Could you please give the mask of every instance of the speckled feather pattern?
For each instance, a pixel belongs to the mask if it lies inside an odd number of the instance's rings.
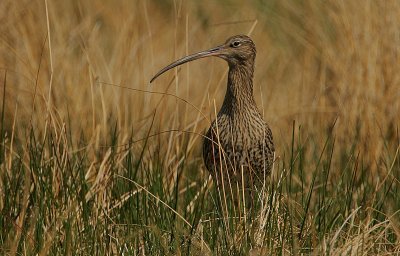
[[[238,183],[241,188],[242,184],[242,169],[246,188],[251,188],[261,183],[271,170],[275,150],[274,147],[272,133],[268,125],[263,119],[256,105],[253,94],[253,79],[254,61],[256,53],[254,44],[251,42],[249,50],[251,51],[250,57],[242,61],[228,62],[230,67],[228,77],[227,90],[223,104],[215,120],[212,124],[207,133],[203,145],[203,156],[206,167],[211,173],[217,185],[221,185],[223,180],[224,185]],[[245,40],[250,40],[247,36]]]

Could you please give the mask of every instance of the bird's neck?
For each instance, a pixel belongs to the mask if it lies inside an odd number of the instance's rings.
[[[228,113],[240,113],[246,111],[246,109],[257,109],[253,94],[253,76],[254,70],[253,65],[244,65],[230,65],[229,69],[227,89],[224,101],[222,106],[221,111]]]

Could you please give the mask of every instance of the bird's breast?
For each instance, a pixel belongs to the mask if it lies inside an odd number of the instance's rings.
[[[228,115],[219,115],[215,121],[213,122],[206,135],[203,148],[204,160],[214,161],[219,160],[223,157],[236,163],[233,165],[244,164],[248,164],[248,161],[254,162],[259,161],[259,157],[262,161],[263,156],[259,153],[254,151],[259,150],[259,145],[265,138],[266,128],[267,128],[266,124],[262,119],[258,118],[242,116],[241,117],[237,116],[233,117]]]

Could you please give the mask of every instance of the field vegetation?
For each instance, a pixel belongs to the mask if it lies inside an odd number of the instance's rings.
[[[148,0],[121,1],[1,0],[0,9],[0,255],[339,255],[400,255],[400,1],[383,1],[289,0],[214,1]],[[220,59],[210,58],[184,65],[165,74],[150,85],[149,81],[159,69],[180,57],[221,44],[229,35],[248,34],[254,39],[257,49],[254,90],[257,103],[274,134],[276,158],[272,174],[251,215],[230,205],[223,209],[218,202],[221,195],[204,166],[201,153],[202,136],[221,105],[226,86],[227,64]]]

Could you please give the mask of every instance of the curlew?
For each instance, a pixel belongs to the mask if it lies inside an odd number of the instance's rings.
[[[190,61],[211,56],[215,56],[224,59],[229,64],[229,69],[226,93],[222,106],[216,118],[206,134],[203,144],[203,157],[206,167],[218,186],[229,184],[230,188],[245,188],[253,191],[258,186],[264,182],[266,177],[271,171],[275,149],[271,129],[263,119],[261,114],[257,107],[253,94],[253,78],[256,49],[254,42],[248,36],[238,35],[228,38],[225,43],[219,46],[181,58],[160,70],[149,82],[152,82],[163,73],[172,68]]]

